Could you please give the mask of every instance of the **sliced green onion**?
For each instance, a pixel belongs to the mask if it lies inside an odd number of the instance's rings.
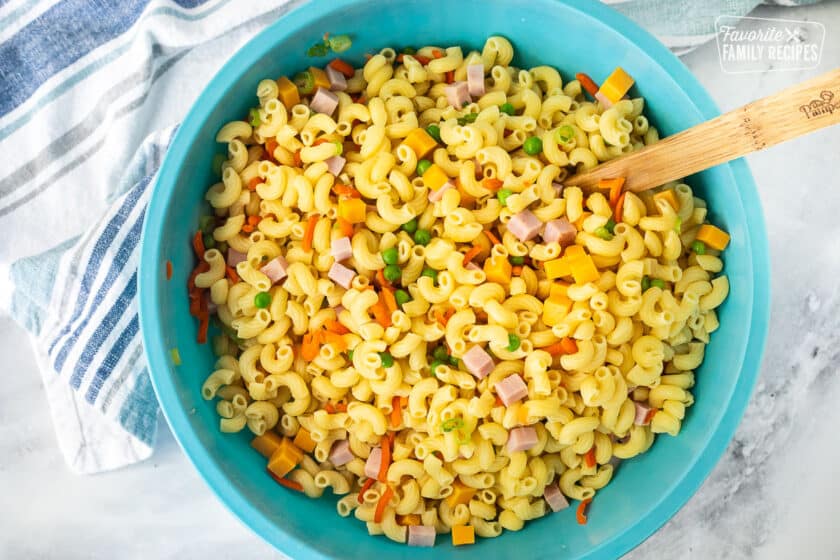
[[[227,253],[229,247],[227,243],[225,242],[221,242],[217,244],[216,248],[224,255]]]
[[[449,358],[449,354],[445,347],[446,346],[440,346],[436,347],[432,354],[435,360],[440,361],[447,361]]]
[[[461,365],[459,359],[453,356],[449,356],[449,362],[452,367],[457,368]]]
[[[334,52],[339,53],[343,52],[347,50],[352,46],[352,42],[349,35],[344,34],[332,36],[328,40],[330,49]]]
[[[511,352],[515,351],[519,348],[521,343],[520,339],[517,335],[513,334],[509,334],[508,337],[509,344],[507,350]]]
[[[401,52],[406,55],[413,55],[417,52],[415,48],[408,46],[410,47],[404,47]]]
[[[650,288],[651,284],[650,279],[648,276],[643,276],[641,280],[641,286],[642,292],[646,291]]]
[[[336,146],[336,154],[337,156],[341,156],[343,152],[343,143],[338,141],[333,142]]]
[[[250,124],[252,127],[256,127],[260,126],[261,122],[259,111],[257,108],[251,108],[249,112]]]
[[[215,225],[216,217],[211,215],[202,215],[199,219],[199,226],[200,230],[204,233],[211,233],[215,229]]]
[[[312,93],[314,89],[314,78],[310,71],[303,71],[295,75],[293,81],[297,87],[300,94],[306,95]]]
[[[594,234],[598,237],[605,240],[610,240],[614,237],[607,228],[602,226],[595,229]]]
[[[691,249],[698,255],[704,255],[706,252],[706,248],[705,243],[699,240],[694,240],[691,245]]]
[[[659,278],[655,278],[650,280],[650,286],[652,287],[656,287],[663,290],[667,287],[665,281]]]
[[[558,143],[565,144],[571,141],[575,137],[575,133],[573,128],[569,125],[565,125],[558,128],[555,132],[555,138]]]
[[[676,218],[674,229],[677,234],[681,233],[682,218],[678,215]]]
[[[355,352],[351,349],[352,350],[347,350],[348,359],[352,362],[354,353]]]
[[[610,234],[614,234],[614,229],[616,225],[616,223],[611,217],[604,226]]]
[[[450,432],[454,430],[463,428],[465,425],[463,418],[451,418],[444,421],[441,425],[441,430],[446,433]]]
[[[306,52],[307,56],[314,57],[321,57],[327,55],[329,51],[328,45],[322,42],[320,42],[311,46]]]
[[[466,124],[475,122],[477,118],[478,114],[476,113],[469,113],[457,119],[457,123],[462,126]]]
[[[382,366],[387,368],[394,366],[394,360],[391,354],[387,352],[379,352],[379,356],[381,360]]]
[[[512,190],[506,188],[502,188],[497,193],[497,197],[502,206],[506,206],[507,202],[507,198],[513,194]]]
[[[444,365],[442,362],[435,360],[429,366],[431,374],[436,377],[436,368],[439,366]]]

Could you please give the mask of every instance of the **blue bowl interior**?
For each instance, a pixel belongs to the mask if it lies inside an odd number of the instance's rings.
[[[466,49],[480,49],[487,35],[502,34],[511,40],[516,50],[515,65],[527,67],[546,63],[559,68],[566,82],[583,70],[599,81],[620,65],[637,80],[632,93],[646,97],[646,113],[664,137],[716,115],[715,106],[685,68],[662,46],[622,16],[593,2],[585,7],[549,0],[386,1],[345,1],[308,4],[270,27],[228,62],[203,93],[180,128],[161,171],[148,211],[140,273],[141,320],[152,376],[164,412],[182,446],[215,492],[245,523],[270,542],[294,558],[332,557],[369,559],[375,556],[431,558],[454,552],[445,535],[434,549],[410,549],[381,537],[368,537],[363,522],[338,517],[333,496],[314,501],[276,485],[265,472],[265,460],[248,446],[248,434],[221,435],[214,404],[203,401],[199,390],[214,361],[210,347],[195,344],[196,325],[188,312],[185,283],[194,262],[189,242],[203,208],[203,194],[212,183],[211,160],[225,149],[213,140],[220,125],[243,116],[256,103],[255,90],[260,79],[290,75],[311,64],[324,65],[328,59],[308,59],[304,51],[326,31],[352,34],[354,46],[341,57],[361,65],[364,53],[387,47],[460,44]],[[742,161],[691,176],[688,182],[709,204],[711,221],[731,232],[732,241],[724,256],[732,292],[719,312],[721,326],[708,348],[705,362],[697,374],[696,399],[677,438],[661,436],[648,454],[621,464],[612,483],[595,497],[587,526],[577,525],[573,508],[528,523],[525,530],[457,549],[461,559],[525,553],[534,558],[616,557],[636,545],[668,519],[694,492],[721,454],[739,421],[757,373],[767,325],[768,267],[764,225],[754,185]],[[184,365],[173,367],[168,349],[178,348]],[[162,263],[171,259],[176,273],[167,283]]]

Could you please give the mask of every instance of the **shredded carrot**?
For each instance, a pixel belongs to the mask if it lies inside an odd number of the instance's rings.
[[[313,360],[318,356],[319,350],[319,338],[317,333],[308,333],[303,335],[303,338],[301,346],[301,357],[309,361]]]
[[[205,344],[207,340],[207,336],[209,325],[209,313],[205,311],[200,314],[199,321],[199,327],[197,337],[197,342],[200,344]]]
[[[404,55],[405,54],[401,53],[395,58],[396,62],[401,63],[404,61]]]
[[[364,503],[364,495],[376,481],[374,478],[368,478],[362,486],[359,492],[357,500],[360,504]]]
[[[268,474],[274,479],[274,481],[283,486],[299,492],[303,492],[303,488],[301,484],[295,481],[288,479],[279,477],[269,470],[267,470]]]
[[[189,306],[189,312],[191,316],[198,318],[200,313],[200,291],[195,291],[189,294],[190,305]]]
[[[322,136],[314,141],[312,145],[316,146],[332,141],[327,138]]]
[[[437,321],[442,327],[446,327],[448,321],[443,312],[440,308],[436,308],[434,312],[434,316]]]
[[[300,148],[299,150],[295,151],[293,155],[295,165],[298,167],[302,166],[301,152]]]
[[[304,252],[308,252],[312,250],[312,244],[314,236],[314,231],[320,217],[320,214],[314,214],[309,217],[302,241],[302,249]]]
[[[654,408],[649,410],[646,415],[643,423],[646,425],[650,423],[657,412],[657,409]]]
[[[167,280],[171,280],[171,279],[173,275],[173,266],[171,261],[167,260],[165,265],[166,267],[166,276]]]
[[[261,220],[261,217],[256,215],[251,215],[253,216],[248,216],[247,221],[248,224],[254,226],[258,225]]]
[[[587,498],[580,503],[577,509],[576,514],[576,519],[579,524],[584,525],[587,523],[587,506],[591,503],[592,499],[591,498]]]
[[[625,180],[622,176],[617,178],[600,179],[597,187],[601,190],[605,190],[609,192],[609,202],[610,206],[615,207],[619,197],[620,197]]]
[[[354,188],[344,184],[336,183],[333,187],[333,191],[340,196],[345,196],[353,198],[361,198],[361,194]]]
[[[228,266],[226,268],[226,273],[227,277],[231,280],[231,282],[235,284],[239,282],[239,278],[237,273],[234,267]]]
[[[443,52],[439,49],[432,50],[432,54],[435,59],[443,58],[445,56]]]
[[[338,58],[332,60],[329,64],[333,69],[341,73],[347,78],[352,78],[354,74],[354,68],[348,63]]]
[[[484,230],[483,233],[487,236],[491,243],[495,244],[496,245],[501,244],[500,240],[491,232],[488,230]]]
[[[253,233],[255,229],[256,228],[252,225],[247,223],[242,226],[241,230],[246,233]]]
[[[520,276],[524,267],[518,265],[513,267],[512,266],[511,272],[513,276]]]
[[[499,395],[496,395],[495,402],[495,406],[503,406],[504,404]]]
[[[328,331],[341,335],[346,334],[350,332],[348,328],[338,321],[331,319],[327,319],[324,323]]]
[[[425,56],[421,55],[413,55],[415,59],[423,65],[427,65],[430,61],[430,60],[432,60]]]
[[[265,149],[266,155],[268,155],[271,160],[274,161],[274,153],[278,145],[278,144],[275,138],[267,138],[265,145]]]
[[[467,251],[464,255],[462,263],[464,267],[468,264],[481,252],[482,248],[478,245],[473,245],[471,249]]]
[[[352,237],[354,232],[354,225],[346,219],[339,217],[337,220],[339,230],[343,236],[348,237]]]
[[[623,220],[623,208],[626,194],[627,193],[623,192],[619,197],[617,202],[615,206],[614,215],[614,220],[617,224]]]
[[[328,413],[333,415],[336,411],[335,407],[330,403],[328,402],[324,404],[324,410]]]
[[[337,403],[336,406],[336,410],[339,412],[346,412],[347,410],[347,404],[345,403]]]
[[[201,260],[205,259],[204,258],[204,254],[206,250],[203,240],[203,235],[201,231],[197,231],[193,238],[193,248],[197,257]]]
[[[447,84],[450,84],[454,82],[454,71],[449,71],[445,73],[445,80]]]
[[[594,445],[584,456],[584,462],[587,467],[594,467],[596,464],[595,449]]]
[[[387,287],[383,287],[382,291],[380,296],[386,307],[389,313],[392,313],[398,309],[394,294],[392,290]]]
[[[379,269],[375,275],[375,278],[378,284],[382,287],[388,286],[391,284],[385,279],[383,269]]]
[[[382,495],[376,507],[374,517],[374,522],[381,523],[383,518],[384,512],[393,494],[392,487],[388,486],[385,491]]]
[[[564,337],[560,342],[560,343],[563,348],[564,352],[568,354],[573,354],[578,352],[578,348],[576,343],[573,338],[568,337]]]
[[[503,181],[496,178],[486,178],[482,181],[482,185],[487,189],[494,192],[499,190],[503,185]]]
[[[591,96],[595,96],[599,89],[598,85],[585,73],[577,73],[575,76],[577,80],[581,83],[581,85]]]
[[[337,351],[342,352],[347,351],[347,344],[345,340],[341,335],[331,331],[326,331],[321,334],[323,341],[329,343],[333,345]]]
[[[399,426],[402,419],[402,411],[400,405],[400,396],[394,396],[392,400],[392,409],[390,417],[390,422],[392,429],[397,429]]]
[[[391,326],[391,321],[390,316],[387,311],[387,309],[383,303],[379,301],[370,308],[373,313],[375,319],[379,324],[385,328]]]
[[[247,187],[250,191],[255,191],[257,186],[263,182],[261,178],[258,176],[253,178],[248,182]]]

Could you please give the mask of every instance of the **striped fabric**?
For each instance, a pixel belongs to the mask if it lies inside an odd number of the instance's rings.
[[[138,245],[145,208],[157,170],[175,127],[200,91],[225,60],[247,40],[303,0],[266,0],[243,2],[219,0],[0,0],[0,238],[8,240],[0,245],[0,312],[9,312],[31,335],[62,451],[70,468],[84,474],[116,468],[149,457],[154,446],[158,409],[145,367],[139,333],[136,301]],[[608,0],[617,8],[666,38],[673,47],[689,48],[709,37],[716,14],[746,14],[759,0]],[[784,0],[788,3],[809,3],[815,0]]]

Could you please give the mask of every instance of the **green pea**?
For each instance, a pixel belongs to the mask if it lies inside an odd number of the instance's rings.
[[[541,153],[543,149],[542,141],[539,137],[533,136],[526,139],[523,145],[524,151],[529,155],[537,155]]]
[[[664,280],[657,278],[653,278],[650,282],[651,287],[656,287],[663,290],[666,288],[666,284]]]
[[[435,360],[443,362],[449,360],[449,354],[444,346],[441,345],[435,348],[433,352],[433,356]]]
[[[216,248],[224,255],[226,255],[229,247],[227,243],[225,242],[221,242],[217,244]]]
[[[396,247],[392,247],[382,251],[382,257],[385,264],[389,265],[393,265],[397,264],[398,260],[398,251]]]
[[[216,220],[215,216],[207,215],[202,215],[199,219],[199,228],[204,234],[211,233],[215,228],[215,224]]]
[[[439,366],[444,365],[442,362],[435,360],[429,365],[431,375],[435,376],[436,378],[436,368]]]
[[[411,300],[411,296],[405,290],[397,289],[394,294],[397,305],[401,307],[406,303]]]
[[[641,280],[641,288],[643,292],[650,288],[651,284],[650,278],[647,276],[643,276]]]
[[[614,234],[614,229],[616,225],[616,223],[611,217],[604,226],[610,234]]]
[[[520,339],[517,335],[513,334],[508,335],[509,344],[507,348],[511,352],[515,351],[519,348],[521,343]]]
[[[478,114],[476,113],[469,113],[457,119],[457,123],[462,126],[466,125],[466,124],[475,122],[477,118]]]
[[[250,122],[249,124],[253,127],[259,127],[261,123],[261,119],[260,117],[259,110],[255,108],[251,108],[249,112]]]
[[[426,128],[427,133],[437,142],[441,143],[440,130],[439,126],[432,124]]]
[[[613,236],[607,228],[602,226],[595,229],[594,234],[598,237],[605,240],[612,240]]]
[[[517,266],[520,266],[524,265],[525,261],[524,257],[522,256],[510,256],[509,259],[510,264]]]
[[[506,206],[507,202],[507,198],[513,194],[512,190],[506,188],[502,188],[497,193],[497,197],[502,206]]]
[[[211,249],[216,247],[216,242],[212,234],[207,233],[203,235],[203,242],[206,250],[207,249]]]
[[[512,116],[515,114],[515,110],[514,106],[510,103],[503,103],[499,108],[501,112],[509,115]]]
[[[427,245],[431,240],[431,232],[425,229],[418,229],[414,234],[414,239],[415,243],[423,246]]]
[[[437,276],[438,272],[435,270],[429,267],[425,267],[421,272],[421,276],[424,276],[432,278],[435,282],[437,280]]]
[[[698,255],[704,255],[706,252],[706,248],[705,243],[699,240],[694,240],[691,245],[691,249]]]
[[[394,360],[391,354],[387,352],[378,352],[381,360],[382,366],[387,368],[394,366]]]
[[[457,368],[459,367],[460,363],[459,359],[453,356],[449,356],[449,362],[452,367]]]
[[[394,264],[390,264],[385,267],[383,272],[385,279],[389,282],[393,283],[399,280],[401,277],[402,272],[399,266]]]
[[[402,230],[410,234],[414,234],[417,229],[418,225],[416,217],[412,219],[405,223],[401,226]]]
[[[262,309],[266,308],[270,305],[272,300],[271,295],[267,292],[260,292],[254,296],[254,303],[255,307]]]
[[[417,162],[416,171],[417,175],[421,176],[430,168],[432,164],[429,160],[422,159]]]

